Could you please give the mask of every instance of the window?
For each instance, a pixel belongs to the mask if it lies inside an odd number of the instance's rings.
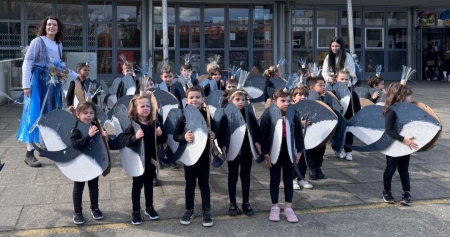
[[[337,27],[317,27],[317,48],[329,48],[331,40],[335,37],[337,36]]]
[[[380,48],[380,49],[384,48],[384,28],[371,28],[367,27],[365,28],[366,32],[365,36],[366,34],[365,44],[366,48]]]

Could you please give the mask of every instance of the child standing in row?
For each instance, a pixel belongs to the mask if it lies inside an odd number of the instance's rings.
[[[189,225],[194,216],[194,206],[195,190],[197,179],[200,189],[202,202],[203,220],[203,226],[208,227],[213,226],[213,221],[211,217],[210,189],[209,186],[209,170],[210,166],[209,155],[210,142],[215,139],[215,133],[210,130],[210,140],[208,139],[206,146],[199,160],[194,165],[190,166],[184,165],[185,177],[186,184],[185,189],[185,200],[186,204],[185,209],[186,209],[184,214],[180,221],[181,224],[185,225]],[[200,112],[205,120],[206,121],[211,120],[207,112],[203,107],[204,100],[205,98],[203,90],[198,86],[193,86],[186,91],[186,104],[196,107]],[[184,135],[183,133],[186,123],[186,119],[184,113],[177,121],[173,137],[174,141],[179,142],[185,142],[192,143],[195,139],[193,131],[187,131]]]
[[[394,139],[404,143],[406,145],[411,149],[418,150],[418,145],[413,140],[414,136],[402,137],[395,129],[395,122],[397,117],[396,113],[389,108],[394,104],[402,102],[411,102],[412,90],[405,85],[397,83],[392,83],[389,87],[387,93],[383,113],[385,117],[385,127],[386,133]],[[386,155],[386,168],[383,177],[384,188],[383,193],[383,198],[384,202],[392,204],[396,202],[392,195],[391,186],[391,181],[396,169],[398,170],[402,185],[403,192],[401,204],[409,206],[411,204],[410,183],[409,173],[408,169],[409,167],[410,155],[398,157],[393,157]]]
[[[87,91],[88,88],[85,87],[85,80],[88,78],[89,74],[89,63],[85,62],[81,62],[76,65],[76,70],[78,75],[76,79],[70,82],[66,97],[67,105],[69,111],[73,113],[74,109],[75,87],[77,83],[81,83],[81,87],[83,88],[83,91]],[[97,104],[97,96],[96,96],[92,98],[92,101]]]
[[[244,136],[243,142],[239,153],[233,161],[227,161],[229,173],[228,174],[228,188],[230,203],[228,214],[231,216],[235,216],[241,213],[236,203],[236,185],[240,175],[243,199],[242,208],[243,212],[248,216],[252,216],[254,213],[249,201],[250,191],[250,176],[253,160],[253,156],[250,145],[249,138],[250,135],[247,131]],[[246,126],[251,126],[253,134],[253,140],[255,147],[259,153],[261,153],[260,140],[261,135],[257,120],[253,113],[249,113],[249,121],[246,121],[246,116],[245,105],[247,100],[247,93],[244,91],[239,89],[229,90],[225,97],[228,103],[232,103],[240,110],[246,124]],[[227,151],[225,146],[226,138],[226,133],[223,132],[218,135],[218,144],[226,158]],[[225,114],[220,121],[219,131],[226,131],[228,124],[227,116]],[[239,174],[239,165],[241,169]]]
[[[375,75],[371,76],[367,79],[367,80],[369,87],[381,90],[382,92],[384,88],[384,80],[381,76]],[[380,92],[376,91],[371,96],[370,100],[374,103],[375,103],[379,102]]]
[[[279,89],[274,92],[273,99],[273,103],[280,109],[283,116],[282,137],[282,141],[279,155],[276,164],[271,164],[270,149],[272,141],[270,140],[272,129],[272,125],[271,118],[269,113],[265,113],[261,120],[260,126],[261,130],[262,143],[261,144],[262,154],[264,155],[266,164],[270,169],[270,190],[272,205],[269,220],[274,221],[280,221],[280,209],[278,205],[279,187],[281,179],[281,170],[283,170],[283,177],[285,200],[284,214],[289,222],[298,222],[298,218],[292,208],[293,190],[293,186],[292,182],[293,178],[293,162],[298,163],[304,147],[303,136],[300,121],[300,117],[297,112],[294,119],[295,125],[295,129],[294,133],[297,153],[294,161],[292,162],[288,153],[288,148],[286,138],[286,125],[284,117],[288,109],[290,102],[290,94]]]
[[[139,96],[137,95],[130,101],[128,115],[130,119],[139,124],[140,128],[138,131],[134,131],[132,124],[124,130],[123,141],[126,147],[131,147],[137,144],[142,139],[144,139],[145,155],[145,169],[143,174],[137,177],[133,177],[132,192],[132,204],[133,208],[132,217],[132,224],[137,225],[142,224],[140,201],[142,187],[144,186],[145,201],[146,209],[144,213],[147,216],[152,220],[160,219],[158,214],[153,207],[153,181],[156,175],[156,167],[151,160],[155,158],[156,152],[156,142],[160,144],[165,143],[167,139],[167,135],[163,133],[160,127],[156,127],[149,97],[147,95],[143,96]]]

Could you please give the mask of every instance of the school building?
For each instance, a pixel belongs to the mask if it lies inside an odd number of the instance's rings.
[[[177,72],[182,62],[180,56],[186,53],[198,54],[200,57],[192,61],[193,70],[201,74],[206,71],[207,59],[211,54],[218,54],[222,56],[220,64],[226,70],[234,65],[249,70],[255,65],[261,73],[271,65],[275,65],[279,57],[287,58],[287,62],[282,70],[284,74],[295,72],[299,66],[297,60],[301,57],[307,57],[308,62],[322,62],[328,52],[330,41],[334,36],[343,36],[348,51],[347,0],[308,0],[278,1],[264,0],[250,1],[246,0],[212,1],[180,1],[168,1],[169,49],[170,62]],[[97,56],[97,78],[111,81],[121,73],[121,62],[118,55],[125,54],[127,59],[137,64],[151,57],[153,65],[157,65],[162,59],[162,2],[155,0],[116,0],[102,1],[80,0],[0,0],[0,60],[21,58],[21,46],[27,45],[36,35],[37,27],[41,20],[50,15],[57,16],[63,21],[66,27],[64,45],[64,52],[94,52]],[[363,69],[362,75],[363,79],[374,73],[374,69],[377,64],[383,65],[383,77],[396,80],[400,78],[402,65],[409,65],[421,70],[421,54],[429,39],[440,44],[450,38],[450,30],[440,18],[440,14],[450,7],[449,1],[435,0],[400,0],[396,1],[382,0],[377,1],[361,0],[353,0],[354,34],[355,49]],[[417,17],[424,10],[428,10],[430,15],[426,19]],[[154,76],[158,75],[156,66],[153,71]]]

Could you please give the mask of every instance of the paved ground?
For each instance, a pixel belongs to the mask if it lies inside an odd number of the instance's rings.
[[[260,164],[254,164],[252,169],[251,202],[258,214],[253,218],[241,217],[231,219],[226,216],[228,207],[227,176],[226,164],[220,168],[211,168],[210,181],[212,201],[212,211],[216,224],[213,229],[205,230],[200,223],[200,196],[196,196],[196,208],[197,218],[189,232],[198,235],[243,235],[270,234],[289,235],[297,230],[320,235],[336,234],[347,228],[352,231],[347,235],[375,235],[375,233],[388,233],[390,226],[386,229],[375,228],[378,219],[387,218],[413,227],[413,235],[423,233],[419,226],[435,223],[438,228],[429,233],[442,235],[443,227],[447,222],[443,213],[448,213],[450,200],[450,162],[448,158],[450,133],[445,130],[450,123],[450,112],[447,101],[450,84],[441,82],[426,82],[408,83],[413,89],[413,99],[424,102],[434,109],[442,121],[444,131],[438,145],[429,152],[417,153],[412,156],[410,167],[411,182],[414,208],[403,208],[398,205],[388,208],[381,203],[382,175],[385,164],[384,156],[376,153],[353,153],[353,162],[345,161],[330,155],[324,159],[323,171],[328,179],[312,182],[314,189],[295,191],[293,205],[301,222],[295,225],[282,224],[276,225],[267,220],[270,203],[268,168]],[[23,161],[25,153],[24,145],[14,140],[21,113],[21,106],[3,104],[0,108],[0,158],[6,164],[0,175],[0,234],[9,235],[89,235],[94,232],[98,235],[128,235],[131,228],[133,235],[164,235],[168,236],[187,235],[187,229],[180,226],[178,220],[184,211],[184,182],[182,165],[177,169],[165,168],[161,173],[163,186],[154,188],[155,207],[162,219],[157,222],[145,221],[143,226],[135,228],[130,225],[131,211],[131,178],[126,175],[121,166],[117,153],[113,153],[113,164],[111,174],[100,178],[100,207],[106,217],[100,221],[94,221],[89,214],[89,199],[87,190],[83,198],[84,214],[87,222],[82,228],[74,227],[72,220],[72,194],[73,182],[63,176],[53,162],[44,158],[40,158],[44,165],[42,168],[29,168]],[[393,193],[398,201],[401,197],[401,186],[397,173],[393,182]],[[405,210],[412,215],[405,220],[397,210]],[[354,221],[365,222],[363,230],[354,226]],[[281,233],[271,227],[285,227]],[[333,154],[328,145],[327,154]],[[238,203],[242,194],[238,190]],[[238,232],[240,228],[248,231]]]

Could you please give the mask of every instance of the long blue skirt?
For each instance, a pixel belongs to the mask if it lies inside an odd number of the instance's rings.
[[[32,132],[29,132],[32,127],[40,115],[41,109],[44,106],[43,115],[53,110],[62,108],[62,100],[60,87],[58,83],[49,86],[47,83],[49,79],[48,67],[34,66],[32,72],[32,80],[31,93],[30,97],[24,96],[23,112],[18,132],[16,139],[25,143],[31,144],[32,143],[39,143],[39,130],[37,126]],[[44,99],[48,89],[49,93],[47,100],[44,105],[43,105]]]

